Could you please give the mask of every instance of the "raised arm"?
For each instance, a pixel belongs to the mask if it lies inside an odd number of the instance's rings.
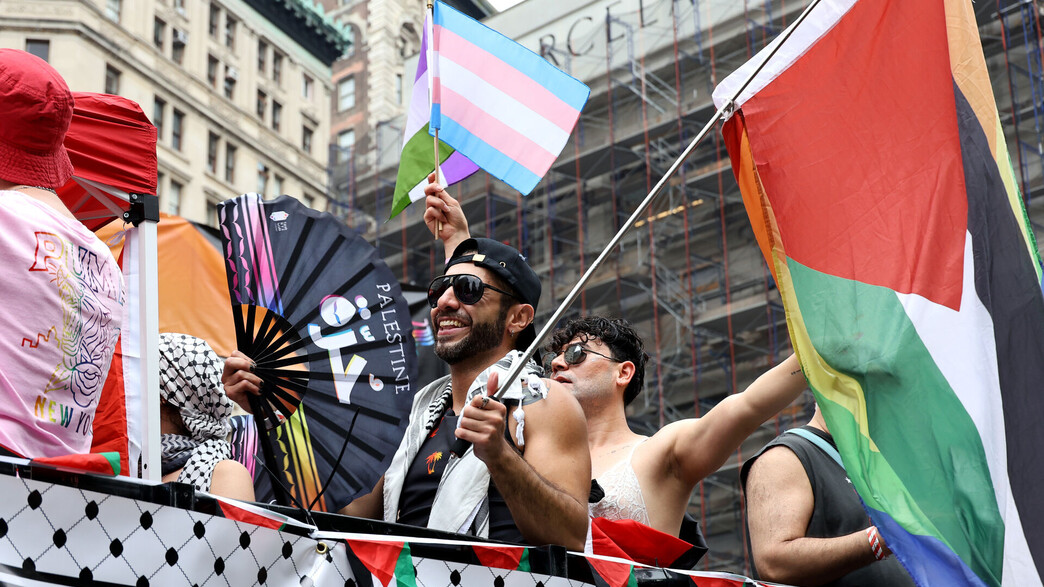
[[[727,397],[701,418],[673,423],[654,436],[656,443],[664,446],[667,453],[666,468],[689,490],[705,477],[722,466],[743,441],[762,424],[798,398],[807,385],[796,356],[793,355],[756,379],[744,392]]]
[[[457,246],[462,242],[470,237],[468,225],[461,206],[458,201],[448,194],[442,186],[436,182],[434,172],[428,176],[429,185],[425,188],[426,204],[424,220],[428,228],[435,237],[443,241],[445,256],[447,261]]]
[[[494,484],[505,500],[515,523],[528,543],[536,545],[557,544],[582,552],[586,536],[588,516],[586,502],[591,480],[591,469],[585,420],[578,403],[560,384],[548,382],[551,389],[546,399],[526,406],[524,458],[509,446],[504,435],[507,411],[504,405],[491,399],[483,409],[481,397],[476,397],[462,412],[462,421],[457,436],[473,443],[476,456],[487,464]],[[490,395],[496,390],[497,374],[492,374],[488,387]]]
[[[783,583],[813,587],[833,581],[876,560],[865,531],[834,538],[806,538],[805,533],[813,512],[814,500],[812,489],[805,471],[796,455],[784,446],[769,449],[755,461],[749,472],[746,485],[747,517],[752,553],[760,579]],[[891,554],[885,546],[885,554]]]

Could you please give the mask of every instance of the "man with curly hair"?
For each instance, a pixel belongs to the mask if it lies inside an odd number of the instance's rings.
[[[701,417],[672,422],[648,438],[633,432],[627,424],[625,408],[642,390],[647,359],[641,337],[626,320],[592,316],[574,319],[552,333],[548,346],[548,376],[568,389],[580,403],[587,421],[593,476],[604,491],[604,497],[590,507],[592,517],[604,517],[612,520],[631,519],[671,535],[678,536],[691,493],[697,484],[724,464],[730,456],[755,429],[799,397],[807,385],[796,358],[792,356],[762,375],[743,392],[729,396]]]

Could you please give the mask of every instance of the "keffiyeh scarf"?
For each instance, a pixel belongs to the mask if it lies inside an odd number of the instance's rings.
[[[221,360],[204,340],[184,334],[165,334],[160,335],[160,391],[162,400],[178,409],[189,435],[165,434],[161,436],[162,462],[162,473],[167,474],[183,467],[177,481],[191,484],[201,491],[209,491],[214,468],[220,461],[232,458],[232,447],[225,439],[231,430],[229,422],[234,403],[225,395],[220,378],[223,365]]]
[[[489,527],[488,495],[490,476],[485,464],[470,449],[462,456],[451,460],[444,471],[433,502],[428,524],[429,528],[484,537],[488,537]],[[452,382],[448,376],[437,380],[420,390],[415,396],[408,425],[402,441],[385,476],[384,495],[384,521],[395,522],[407,470],[417,455],[428,433],[435,428],[446,409],[452,405]],[[540,377],[541,367],[533,360],[527,363],[520,376],[502,396],[502,401],[515,403],[518,407],[512,413],[518,423],[515,441],[520,448],[524,446],[524,406],[547,397],[547,389]],[[513,363],[521,358],[522,353],[513,351],[478,375],[468,390],[467,401],[479,394],[485,394],[489,375],[495,370],[499,371],[501,382]]]

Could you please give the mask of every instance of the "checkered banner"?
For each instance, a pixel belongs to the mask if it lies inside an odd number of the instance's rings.
[[[230,500],[197,499],[206,507],[185,509],[116,494],[146,494],[157,487],[137,482],[107,478],[109,486],[129,486],[111,493],[85,489],[94,476],[71,476],[84,482],[67,485],[0,473],[0,585],[93,585],[146,587],[152,585],[242,586],[247,585],[389,587],[451,587],[462,586],[523,587],[638,586],[650,579],[660,585],[682,585],[702,587],[735,587],[758,584],[742,577],[720,573],[682,573],[650,568],[617,559],[561,554],[559,564],[547,563],[548,550],[472,542],[325,532],[254,505]],[[533,568],[554,567],[553,575],[534,572]]]

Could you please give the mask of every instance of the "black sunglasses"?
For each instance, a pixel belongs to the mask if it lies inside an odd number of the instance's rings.
[[[473,305],[479,302],[487,288],[518,300],[516,295],[485,283],[477,276],[469,274],[458,274],[456,275],[446,275],[435,278],[429,286],[427,296],[428,303],[432,309],[436,308],[442,295],[452,286],[455,297],[462,303],[468,305]]]
[[[588,353],[593,354],[614,362],[621,363],[622,361],[590,349],[588,349],[578,342],[567,346],[564,351],[558,352],[549,352],[544,355],[544,368],[546,373],[551,373],[551,363],[560,353],[567,365],[574,366],[583,363],[587,357]]]

